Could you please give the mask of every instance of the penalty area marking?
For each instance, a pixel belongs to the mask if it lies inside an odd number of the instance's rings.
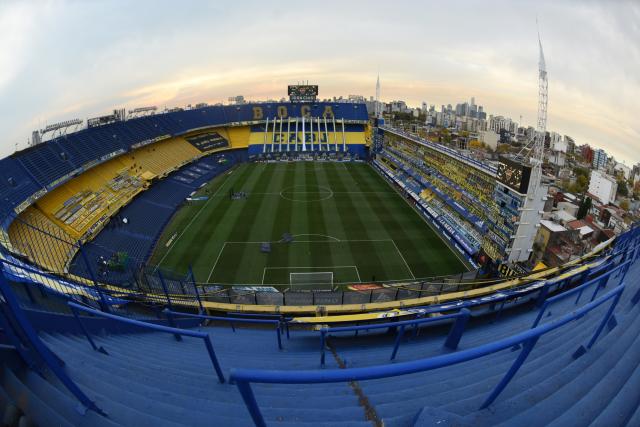
[[[409,266],[406,260],[397,246],[397,245],[393,239],[390,239],[405,265],[407,269],[411,275],[411,278],[414,279],[416,278]]]
[[[219,252],[214,264],[211,269],[209,274],[207,278],[207,283],[210,283],[210,279],[214,270],[217,265],[220,258],[228,242],[224,242],[223,246],[222,247]]]
[[[340,242],[341,240],[335,237],[329,235],[319,234],[297,234],[291,236],[295,238],[295,237],[310,236],[315,236],[324,237],[330,239],[334,241]]]
[[[338,243],[361,242],[391,242],[404,264],[412,279],[416,279],[416,277],[393,239],[363,239],[341,240],[331,236],[319,234],[301,234],[295,236],[323,236],[334,240],[295,240],[285,244],[289,245],[295,243]],[[262,284],[264,284],[264,279],[266,274],[266,270],[271,269],[313,269],[324,268],[328,269],[353,268],[361,284],[362,282],[357,265],[349,265],[349,266],[301,267],[263,267]],[[227,245],[236,244],[262,244],[266,241],[225,241],[219,252],[207,278],[207,283],[209,283],[212,276]],[[271,241],[272,244],[285,243],[281,241]]]
[[[358,278],[358,282],[361,282],[359,271],[356,265],[346,265],[342,266],[292,266],[270,267],[264,267],[263,272],[261,284],[265,285],[264,282],[267,270],[279,270],[283,269],[287,270],[296,269],[325,269],[331,271],[337,269],[354,269]]]

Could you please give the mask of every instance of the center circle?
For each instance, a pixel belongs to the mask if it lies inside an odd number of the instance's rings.
[[[328,187],[313,185],[297,185],[283,189],[280,193],[280,195],[283,199],[295,202],[310,202],[326,200],[333,196],[333,191]]]

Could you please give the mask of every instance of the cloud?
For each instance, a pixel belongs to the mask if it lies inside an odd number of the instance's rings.
[[[458,1],[435,3],[398,0],[393,2],[325,1],[321,8],[287,0],[265,8],[263,2],[251,1],[216,3],[188,0],[179,3],[141,0],[125,4],[115,1],[73,1],[1,3],[0,20],[0,127],[3,131],[0,153],[5,155],[42,123],[77,117],[85,118],[108,112],[117,107],[134,108],[143,105],[174,106],[200,102],[218,102],[240,93],[250,99],[279,98],[286,95],[286,84],[308,79],[320,85],[321,97],[355,94],[374,95],[376,73],[380,70],[383,100],[403,99],[416,106],[425,100],[432,104],[454,104],[473,97],[489,111],[534,125],[537,105],[537,48],[535,16],[539,17],[550,80],[549,129],[574,136],[578,142],[601,146],[631,163],[640,160],[636,112],[640,91],[640,5],[631,2],[525,1]]]
[[[0,94],[6,85],[10,84],[15,77],[27,64],[27,59],[29,56],[30,44],[32,40],[32,35],[35,30],[35,17],[37,14],[37,8],[32,5],[24,3],[5,3],[0,5]]]

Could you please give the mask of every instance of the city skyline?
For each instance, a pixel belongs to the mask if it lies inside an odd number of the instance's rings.
[[[4,106],[0,122],[4,135],[0,150],[2,156],[25,147],[31,131],[60,120],[108,114],[114,109],[156,105],[160,108],[205,102],[215,103],[240,94],[252,100],[286,97],[286,85],[306,79],[320,86],[320,98],[356,94],[374,97],[376,78],[380,72],[382,101],[405,100],[410,106],[453,104],[475,97],[488,114],[507,116],[525,126],[535,126],[537,91],[537,45],[535,19],[538,15],[549,72],[549,130],[572,136],[577,143],[602,148],[630,166],[640,161],[640,132],[634,118],[640,85],[635,73],[640,67],[640,32],[633,22],[640,18],[640,7],[631,3],[526,2],[516,5],[506,2],[460,2],[448,9],[402,1],[393,5],[356,2],[347,4],[324,2],[323,8],[301,7],[294,3],[278,3],[260,19],[261,2],[247,2],[224,6],[189,1],[179,6],[164,2],[152,9],[146,1],[128,5],[126,15],[120,2],[39,1],[22,3],[10,2],[0,6],[0,105]],[[331,22],[324,27],[317,22]]]

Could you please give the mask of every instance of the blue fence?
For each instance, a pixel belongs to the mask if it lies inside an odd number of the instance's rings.
[[[620,279],[619,283],[623,282],[631,263],[630,259],[625,262],[610,270],[606,273],[582,284],[568,291],[563,292],[553,297],[546,299],[542,305],[536,318],[531,328],[537,327],[550,306],[573,295],[577,295],[574,305],[578,304],[583,293],[590,287],[594,287],[590,300],[590,302],[594,301],[599,291],[605,287],[610,278],[615,277]]]
[[[499,395],[521,367],[541,336],[584,316],[588,312],[609,301],[611,304],[587,346],[588,349],[595,343],[616,306],[626,286],[622,284],[601,297],[572,312],[568,313],[556,320],[500,340],[459,352],[414,361],[363,368],[321,370],[286,371],[247,369],[231,369],[230,380],[236,384],[256,426],[262,427],[266,425],[250,383],[289,384],[314,384],[378,379],[426,371],[453,365],[486,356],[516,346],[522,346],[519,355],[501,380],[483,403],[481,409],[488,407]]]
[[[253,319],[249,318],[213,316],[172,311],[167,309],[166,308],[163,312],[167,317],[171,325],[173,325],[175,317],[184,317],[195,318],[204,320],[219,321],[229,323],[229,324],[234,332],[236,331],[235,326],[236,323],[242,324],[265,325],[271,325],[275,326],[276,336],[278,348],[282,351],[281,326],[281,320],[265,319]]]
[[[413,326],[413,332],[416,333],[420,325],[446,321],[455,320],[446,339],[444,346],[449,349],[456,350],[465,328],[471,313],[469,309],[463,308],[458,313],[426,318],[421,318],[403,321],[390,322],[370,325],[347,326],[343,327],[323,328],[320,331],[320,336],[321,366],[325,366],[325,347],[327,336],[333,333],[348,332],[352,332],[365,331],[381,329],[395,329],[396,336],[390,360],[394,360],[396,356],[403,337],[404,337],[406,328]]]
[[[148,323],[111,314],[106,313],[77,304],[78,303],[68,302],[69,307],[72,309],[73,313],[85,335],[94,350],[99,351],[106,354],[106,350],[100,348],[96,345],[88,331],[84,326],[77,312],[82,311],[97,316],[125,323],[158,332],[162,332],[172,334],[175,336],[185,336],[202,339],[204,342],[206,349],[211,360],[215,371],[220,383],[224,383],[225,379],[211,342],[210,336],[206,333],[159,325]]]

